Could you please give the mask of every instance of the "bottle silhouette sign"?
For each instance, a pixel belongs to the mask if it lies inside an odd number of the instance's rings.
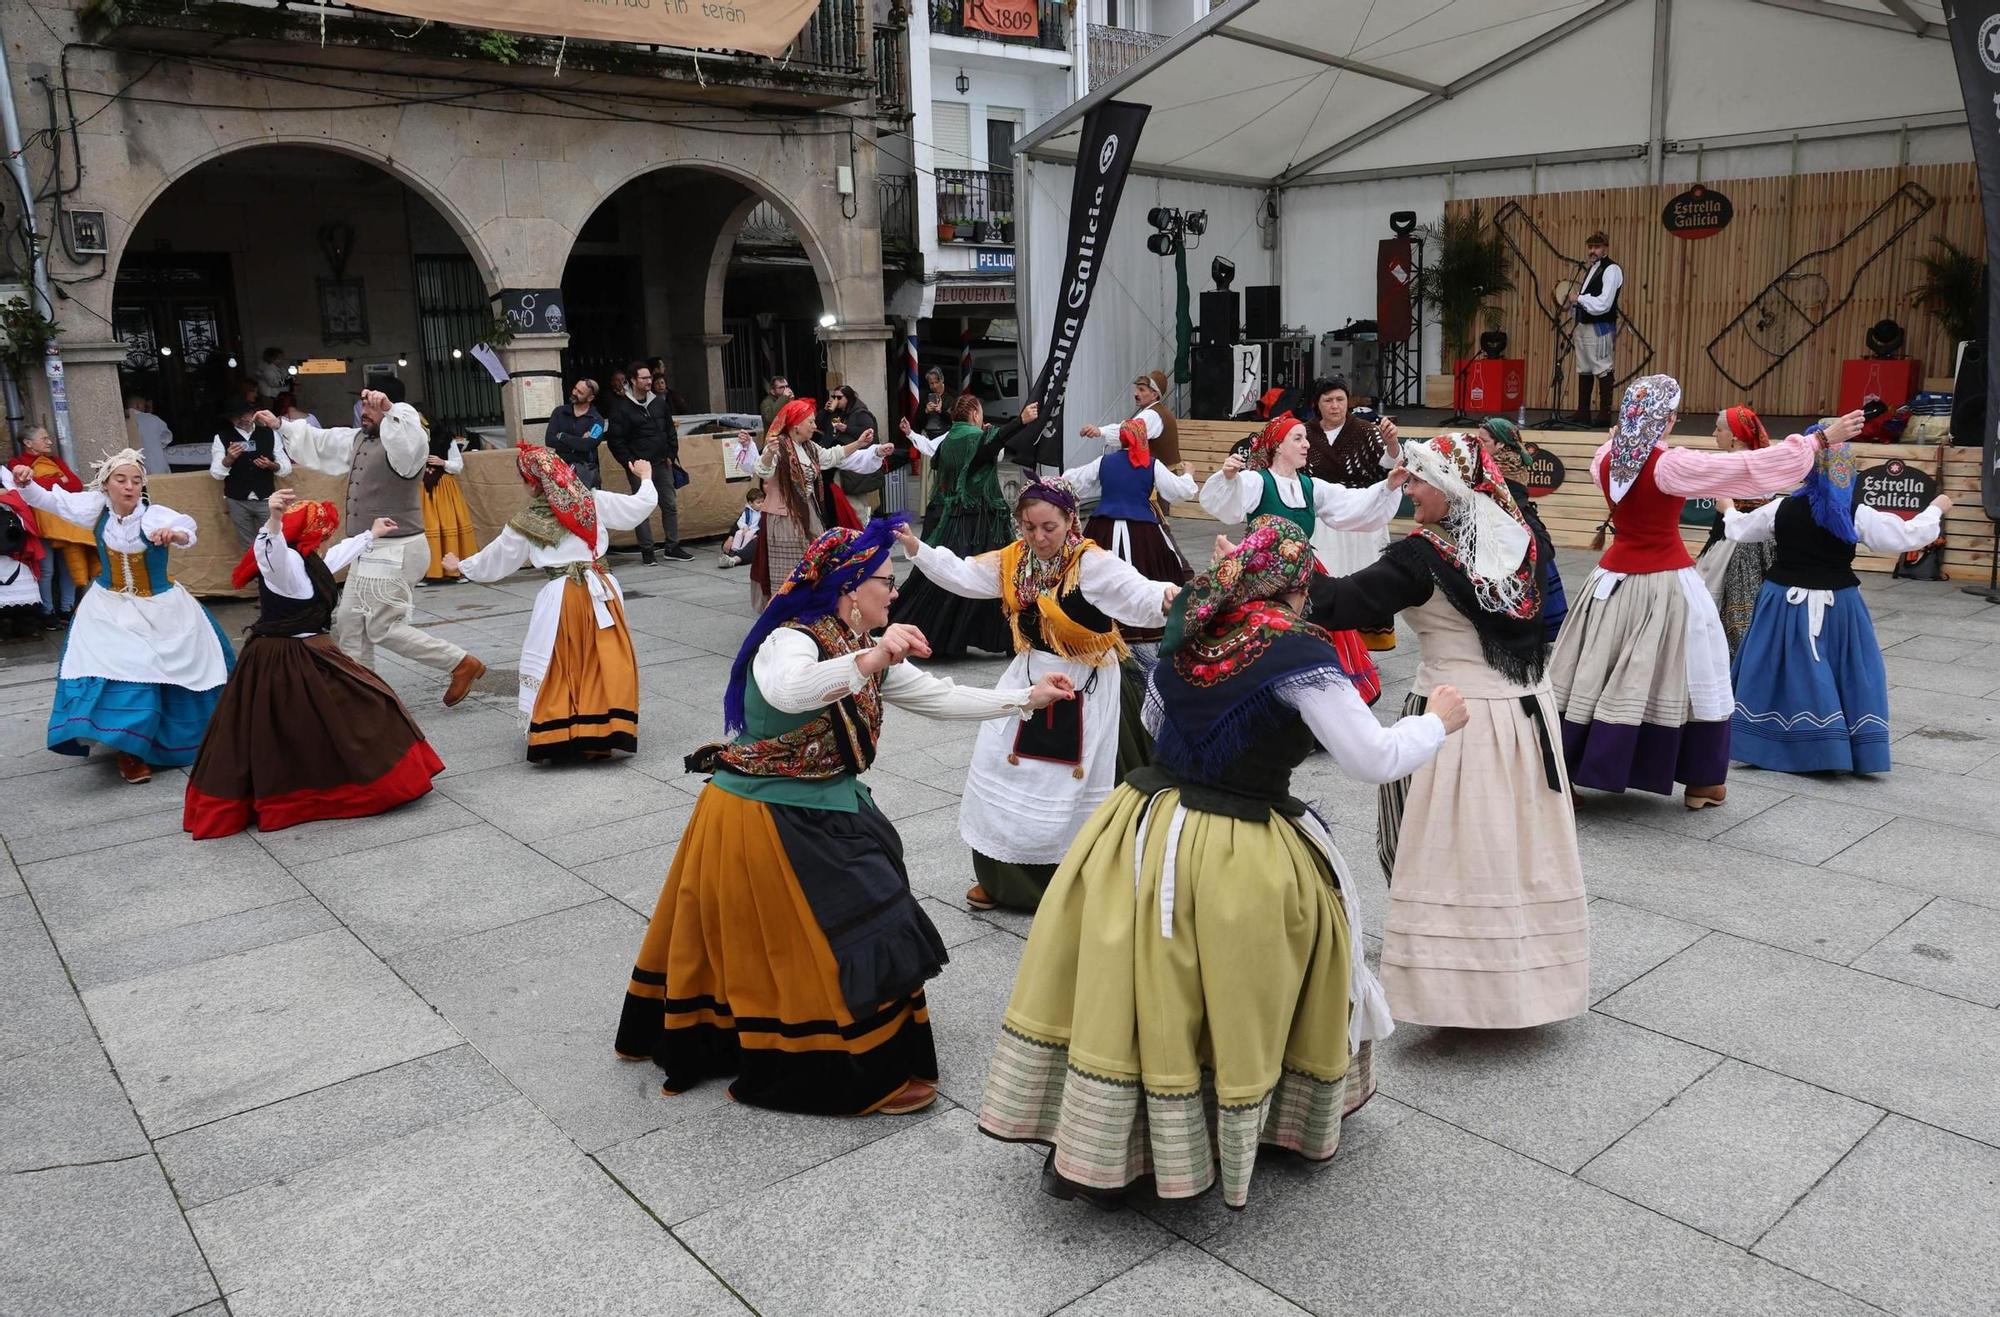
[[[1712,237],[1729,224],[1733,217],[1733,205],[1725,194],[1701,184],[1697,184],[1670,199],[1662,211],[1662,222],[1667,232],[1679,238],[1690,240]]]
[[[1720,373],[1739,389],[1749,390],[1775,370],[1853,298],[1864,273],[1937,205],[1934,195],[1919,185],[1908,181],[1833,245],[1800,256],[1763,288],[1707,345],[1707,354]],[[1835,270],[1836,253],[1859,252],[1861,257],[1837,293],[1827,272]]]

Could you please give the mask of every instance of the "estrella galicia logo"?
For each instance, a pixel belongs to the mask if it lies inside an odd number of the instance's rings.
[[[2000,12],[1987,17],[1981,25],[1977,39],[1977,49],[1982,62],[1989,72],[2000,74]]]
[[[1117,157],[1119,142],[1118,136],[1114,134],[1107,137],[1100,151],[1098,165],[1100,173],[1106,173],[1110,171]],[[2000,22],[2000,15],[1996,15],[1992,22]],[[2000,66],[1996,66],[1995,72],[2000,72]],[[1982,51],[1985,44],[1982,40]]]

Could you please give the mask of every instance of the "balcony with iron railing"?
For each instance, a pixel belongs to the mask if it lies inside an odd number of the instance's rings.
[[[1027,12],[1012,6],[990,6],[983,0],[931,0],[930,30],[935,35],[967,38],[1060,51],[1067,49],[1067,5],[1061,0],[1037,0],[1032,10],[1032,31],[1026,22]]]
[[[871,81],[866,0],[822,0],[785,54],[772,58],[735,51],[644,45],[488,31],[388,14],[341,0],[106,0],[78,11],[84,37],[117,48],[251,62],[307,62],[352,68],[357,50],[380,55],[376,71],[420,77],[469,78],[492,84],[532,84],[547,89],[552,68],[592,78],[591,91],[640,90],[668,78],[677,82],[673,96],[739,104],[752,103],[820,107],[866,99]]]
[[[914,250],[916,231],[916,196],[913,176],[887,174],[876,177],[880,205],[882,242],[886,251],[905,252]],[[770,202],[759,202],[750,211],[737,235],[737,244],[750,252],[795,253],[802,250],[802,244],[786,215]]]
[[[940,240],[986,242],[1012,242],[1015,178],[1011,171],[940,169],[934,172]],[[943,237],[946,226],[953,230],[951,239]]]
[[[878,117],[886,119],[908,119],[912,113],[909,102],[908,27],[900,24],[896,26],[877,26],[873,28],[871,69],[874,78],[875,110]]]
[[[1090,23],[1088,30],[1089,85],[1094,90],[1108,82],[1161,46],[1167,39],[1166,35]]]

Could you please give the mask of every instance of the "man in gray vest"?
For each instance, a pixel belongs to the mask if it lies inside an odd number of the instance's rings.
[[[302,419],[282,422],[268,412],[258,413],[257,422],[276,428],[294,464],[349,478],[344,523],[352,532],[386,516],[396,525],[391,535],[374,540],[351,567],[336,612],[333,633],[336,643],[355,660],[372,667],[376,644],[407,659],[448,672],[451,679],[443,701],[447,707],[459,703],[486,666],[476,657],[409,624],[414,605],[413,584],[424,577],[430,560],[422,513],[421,481],[430,452],[428,426],[414,407],[373,388],[360,394],[360,427],[319,429]]]

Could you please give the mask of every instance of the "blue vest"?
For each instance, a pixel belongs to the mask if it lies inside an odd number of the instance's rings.
[[[123,577],[127,560],[131,556],[108,550],[104,537],[104,530],[111,515],[107,506],[101,513],[93,530],[102,566],[97,585],[123,592],[125,583]],[[148,543],[142,555],[146,576],[145,589],[132,592],[151,595],[163,594],[175,585],[168,574],[168,548]]]
[[[1107,454],[1099,463],[1100,496],[1095,515],[1128,521],[1154,523],[1158,519],[1149,500],[1154,488],[1154,470],[1150,463],[1143,469],[1134,467],[1128,455],[1123,452]]]

